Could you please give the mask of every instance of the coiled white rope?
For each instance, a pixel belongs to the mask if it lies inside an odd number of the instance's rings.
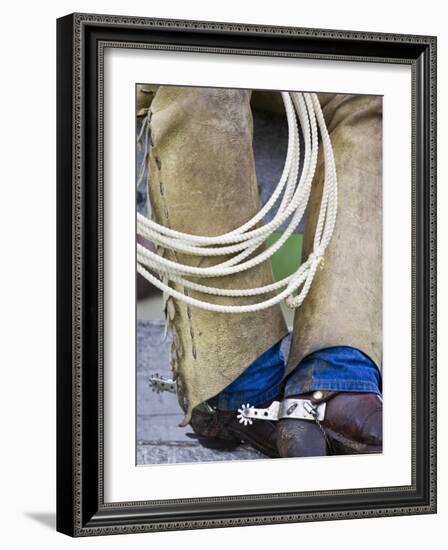
[[[185,254],[199,256],[233,256],[229,259],[208,267],[195,267],[165,258],[137,243],[137,270],[146,279],[165,293],[190,305],[210,311],[228,313],[241,313],[258,311],[275,305],[285,299],[288,306],[292,308],[299,307],[307,296],[317,269],[323,258],[335,227],[337,208],[337,178],[332,146],[319,101],[316,94],[282,92],[287,118],[289,135],[286,159],[281,177],[273,193],[267,202],[254,217],[235,230],[219,236],[209,237],[183,233],[157,223],[137,213],[137,233],[161,247]],[[190,279],[220,277],[246,271],[267,260],[283,245],[299,224],[307,206],[316,169],[318,150],[318,129],[321,136],[325,167],[322,199],[314,237],[313,251],[294,273],[275,283],[250,289],[223,289],[196,283]],[[247,305],[221,305],[198,299],[171,287],[169,283],[175,283],[184,289],[191,289],[205,295],[249,297],[280,291],[274,296],[256,303]],[[257,254],[252,255],[272,233],[290,217],[286,229],[277,241]],[[277,211],[270,222],[253,229],[275,205],[280,197],[282,197]],[[301,126],[304,143],[304,157],[302,170],[299,178],[300,146],[297,117]],[[141,134],[146,133],[145,163],[148,150],[149,121],[145,119]],[[149,272],[148,268],[158,273],[160,279]],[[140,170],[139,182],[143,177]]]

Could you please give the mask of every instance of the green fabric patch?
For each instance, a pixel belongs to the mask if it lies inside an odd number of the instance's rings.
[[[301,234],[292,234],[282,246],[271,258],[271,263],[275,281],[278,281],[290,275],[297,270],[301,262],[303,235]],[[282,233],[280,232],[274,232],[267,238],[267,246],[271,246],[273,244],[281,237]]]

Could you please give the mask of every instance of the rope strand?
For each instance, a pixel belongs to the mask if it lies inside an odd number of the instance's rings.
[[[228,233],[213,237],[193,235],[177,231],[159,224],[137,213],[137,231],[139,235],[164,248],[189,255],[217,257],[236,254],[229,259],[208,267],[195,267],[165,258],[139,244],[137,246],[137,270],[145,278],[165,293],[190,305],[210,311],[229,313],[241,313],[257,311],[271,307],[285,300],[288,307],[297,308],[302,304],[308,293],[318,267],[321,263],[335,227],[337,208],[337,178],[332,146],[319,101],[316,94],[282,92],[288,124],[288,147],[282,175],[272,195],[258,213],[240,227]],[[318,148],[318,133],[320,133],[324,156],[325,172],[322,199],[315,234],[312,253],[294,273],[275,283],[250,289],[223,289],[196,283],[191,278],[209,278],[226,276],[248,270],[271,258],[293,233],[302,220],[310,195],[317,164]],[[173,288],[170,283],[194,290],[204,295],[249,297],[280,291],[274,296],[251,305],[222,305],[195,298]],[[285,222],[287,226],[280,238],[273,244],[254,255],[256,251],[277,228]],[[145,119],[139,137],[140,142],[145,135],[144,164],[148,156],[148,135],[150,131],[149,121]],[[275,205],[281,196],[281,200],[276,212],[269,223],[252,230]],[[298,129],[298,120],[302,130],[304,141],[304,157],[302,171],[299,178],[300,144]],[[150,273],[148,268],[160,274],[162,281]],[[139,181],[143,178],[144,165],[139,173]]]

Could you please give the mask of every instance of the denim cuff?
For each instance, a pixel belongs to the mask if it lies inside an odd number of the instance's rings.
[[[257,406],[268,401],[272,400],[280,394],[281,388],[281,384],[278,384],[262,392],[258,391],[249,392],[251,391],[232,392],[232,393],[223,391],[210,401],[209,402],[219,410],[226,411],[236,411],[244,404],[249,404],[255,406]]]
[[[220,410],[231,411],[235,411],[239,409],[242,404],[258,405],[273,399],[278,396],[281,390],[285,366],[285,359],[281,347],[282,339],[259,357],[235,380],[221,392],[208,402]]]
[[[351,392],[367,392],[381,395],[381,374],[375,363],[366,355],[357,349],[345,346],[338,346],[317,351],[304,358],[290,375],[285,379],[285,396],[289,397],[293,395],[307,393],[317,390],[325,390]]]

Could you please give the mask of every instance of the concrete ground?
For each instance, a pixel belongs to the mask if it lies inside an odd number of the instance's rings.
[[[169,346],[171,341],[170,336],[163,340],[164,322],[157,320],[139,320],[137,332],[137,454],[136,461],[138,465],[172,463],[180,463],[204,461],[243,460],[265,458],[264,456],[247,446],[241,446],[231,452],[218,451],[202,447],[196,440],[190,438],[186,435],[192,432],[191,427],[181,428],[178,425],[183,416],[175,395],[167,392],[157,393],[152,391],[148,382],[150,375],[157,373],[165,377],[170,377],[170,371],[168,361]]]

